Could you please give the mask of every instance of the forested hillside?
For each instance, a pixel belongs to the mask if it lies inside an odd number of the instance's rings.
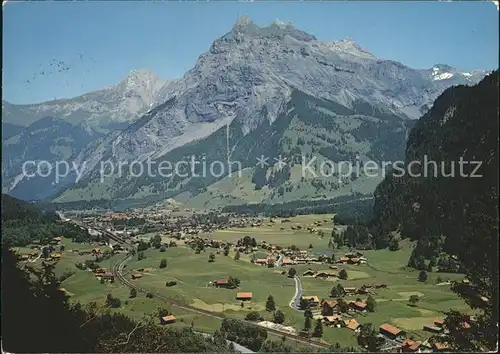
[[[224,338],[207,339],[187,328],[177,329],[164,328],[156,325],[155,316],[146,316],[142,321],[137,322],[120,313],[110,313],[109,308],[99,306],[94,303],[84,307],[79,304],[70,305],[64,292],[60,291],[58,282],[55,278],[50,266],[46,266],[36,281],[31,282],[28,271],[18,268],[16,257],[13,252],[2,246],[2,349],[9,352],[28,353],[41,352],[70,353],[165,352],[229,352]]]
[[[420,119],[411,133],[407,145],[405,162],[407,173],[402,177],[398,170],[385,179],[376,189],[374,210],[375,216],[374,235],[376,244],[383,245],[389,244],[392,231],[399,231],[402,237],[416,240],[417,244],[409,261],[409,266],[421,268],[426,266],[426,260],[440,269],[464,272],[470,280],[470,285],[455,285],[454,290],[466,299],[471,307],[483,310],[476,329],[465,335],[459,331],[454,334],[453,342],[458,349],[466,350],[493,349],[497,339],[498,289],[498,108],[498,70],[473,87],[458,86],[448,89],[436,100],[431,110]]]
[[[77,242],[88,240],[90,236],[86,230],[83,230],[73,224],[61,222],[57,214],[39,209],[31,204],[17,199],[2,193],[2,206],[1,210],[2,226],[2,244],[10,246],[24,246],[34,240],[47,241],[54,237],[61,236],[74,239]]]

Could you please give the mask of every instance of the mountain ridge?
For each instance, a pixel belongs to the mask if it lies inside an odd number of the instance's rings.
[[[106,125],[114,123],[120,123],[132,121],[150,109],[157,92],[167,81],[158,77],[148,69],[137,69],[129,72],[119,83],[81,94],[75,97],[52,100],[28,104],[14,104],[2,99],[2,122],[26,127],[37,120],[47,116],[56,116],[71,123],[76,125],[86,122],[95,129],[100,130],[105,129]]]
[[[242,135],[246,135],[265,124],[272,124],[282,112],[282,108],[290,101],[293,92],[298,91],[315,98],[327,100],[329,105],[337,105],[353,112],[368,116],[378,114],[396,117],[396,121],[419,117],[445,88],[455,84],[474,83],[478,75],[464,75],[457,70],[448,74],[449,67],[423,70],[412,69],[398,62],[378,58],[348,39],[332,42],[320,41],[314,36],[300,30],[291,25],[276,21],[265,28],[257,26],[247,17],[241,17],[229,32],[214,41],[208,51],[200,55],[195,65],[179,79],[168,81],[159,87],[150,105],[141,117],[136,117],[133,122],[119,131],[115,130],[91,142],[79,152],[75,159],[79,163],[87,162],[84,177],[88,178],[101,162],[108,158],[114,162],[153,159],[157,160],[186,145],[202,141],[228,125],[238,126]],[[134,77],[122,80],[121,89],[134,86]],[[67,178],[66,185],[74,183],[74,175]],[[405,132],[404,124],[399,122]]]

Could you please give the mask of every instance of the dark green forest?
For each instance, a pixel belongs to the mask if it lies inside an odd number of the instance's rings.
[[[497,339],[498,305],[498,93],[498,71],[495,71],[473,87],[459,86],[447,89],[435,102],[431,110],[422,117],[411,132],[407,145],[405,161],[407,172],[411,170],[413,177],[406,173],[403,177],[395,171],[380,184],[375,193],[374,222],[370,225],[374,243],[379,247],[387,247],[391,242],[390,231],[399,231],[402,237],[417,241],[409,262],[409,267],[422,268],[426,259],[444,269],[463,272],[470,281],[470,285],[456,284],[452,288],[481,314],[470,332],[466,333],[460,330],[452,331],[450,341],[457,350],[475,351],[495,348]],[[460,314],[452,313],[449,318],[459,324]]]
[[[350,211],[355,211],[355,213],[360,219],[367,220],[371,219],[372,210],[371,205],[371,196],[358,193],[354,193],[347,196],[341,196],[336,198],[317,200],[298,200],[282,203],[271,204],[263,203],[236,205],[226,206],[222,208],[222,213],[231,213],[240,215],[255,216],[260,215],[280,217],[289,217],[297,215],[314,214],[341,213],[343,218],[348,214],[343,210]]]
[[[83,353],[156,352],[230,352],[224,338],[206,339],[188,327],[180,329],[165,328],[158,326],[159,316],[152,314],[137,322],[120,313],[112,313],[107,305],[100,306],[94,302],[84,306],[77,304],[70,304],[64,292],[59,290],[59,283],[53,273],[53,266],[47,266],[40,271],[21,269],[13,252],[2,246],[2,340],[3,350],[10,352],[29,353],[51,352],[60,353]]]
[[[60,236],[70,238],[77,242],[83,242],[89,240],[91,236],[86,231],[71,223],[63,223],[60,219],[58,215],[51,211],[42,210],[27,202],[22,201],[2,193],[2,206],[1,210],[2,226],[2,244],[9,246],[24,246],[35,240],[39,240],[43,243],[49,241],[54,237]]]

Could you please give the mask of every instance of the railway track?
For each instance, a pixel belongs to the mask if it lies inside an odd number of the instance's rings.
[[[203,310],[166,297],[156,292],[154,293],[149,289],[142,288],[125,277],[122,273],[124,268],[127,263],[134,256],[128,253],[127,256],[112,265],[111,271],[115,278],[124,285],[139,292],[144,294],[151,293],[156,298],[172,306],[185,310],[221,320],[228,318],[223,315],[209,311]],[[250,321],[231,318],[231,319],[264,329],[268,332],[292,339],[297,342],[300,343],[323,349],[329,349],[330,345],[326,343],[319,342],[307,339],[298,335],[294,335],[287,332],[261,326],[255,323]],[[128,250],[136,250],[135,246],[123,238],[103,229],[97,229],[100,231],[106,236],[120,244]],[[74,223],[80,226],[78,223]]]
[[[157,293],[154,293],[147,289],[142,288],[125,277],[122,273],[125,264],[130,260],[131,256],[129,255],[119,262],[115,263],[112,268],[112,272],[117,280],[126,286],[137,291],[137,292],[146,294],[151,293],[156,298],[172,306],[185,310],[221,320],[225,319],[226,317],[222,315],[190,306],[180,302],[168,298]],[[238,321],[255,326],[261,329],[264,329],[269,332],[292,339],[297,342],[308,345],[318,348],[327,349],[331,346],[329,344],[308,340],[300,336],[262,326],[250,321],[235,319]]]

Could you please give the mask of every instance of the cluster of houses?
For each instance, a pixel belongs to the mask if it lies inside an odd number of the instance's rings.
[[[338,264],[347,264],[356,265],[363,264],[367,262],[367,259],[362,255],[364,254],[358,251],[347,253],[343,256],[336,260],[337,265]]]
[[[62,242],[63,238],[61,237],[53,237],[48,243],[48,245],[54,246],[58,245]],[[40,249],[44,246],[40,240],[33,240],[31,243],[30,248],[33,249]]]
[[[359,300],[353,301],[346,301],[345,303],[349,308],[347,313],[341,313],[339,308],[340,304],[339,301],[326,299],[319,300],[318,296],[302,296],[301,299],[308,301],[311,310],[318,309],[321,311],[312,318],[321,320],[326,326],[337,327],[344,327],[356,332],[358,332],[360,324],[352,317],[359,313],[366,312],[367,303]]]
[[[32,261],[36,259],[39,255],[39,252],[32,251],[34,252],[28,252],[30,253],[20,255],[20,260],[23,261],[27,261],[31,260]],[[51,252],[49,255],[44,261],[57,261],[61,259],[62,255],[62,253]]]
[[[105,268],[99,268],[92,270],[93,273],[98,280],[104,279],[105,281],[114,282],[114,275],[106,270]]]
[[[229,228],[236,228],[259,227],[263,226],[263,219],[259,218],[233,218],[222,224],[216,224],[208,223],[200,224],[196,223],[189,217],[185,217],[181,218],[178,218],[167,227],[165,231],[165,236],[179,239],[183,239],[190,235],[197,235],[201,233],[206,233]]]
[[[267,258],[255,259],[254,264],[261,265],[261,266],[274,267],[275,263],[277,259],[276,256],[272,255],[268,255],[268,257]]]
[[[330,263],[330,259],[322,255],[319,256],[311,254],[306,250],[300,250],[288,248],[284,248],[277,246],[266,244],[264,240],[260,246],[269,251],[267,258],[256,259],[254,263],[257,264],[272,267],[277,259],[282,255],[284,256],[280,265],[285,267],[288,266],[308,264],[321,264]],[[367,260],[360,251],[347,253],[338,259],[335,263],[339,265],[349,264],[354,265],[364,264]],[[336,273],[328,271],[312,273],[315,271],[310,270],[308,274],[303,274],[306,276],[314,276],[326,278],[331,277],[335,277]],[[333,270],[337,270],[337,266],[333,265],[328,267]],[[244,248],[239,252],[249,250]],[[256,251],[255,247],[252,251]]]
[[[379,326],[379,334],[385,338],[394,341],[391,345],[397,342],[400,346],[400,352],[446,352],[450,351],[451,347],[445,340],[441,341],[433,341],[432,343],[428,340],[421,341],[409,338],[406,338],[406,332],[388,323],[385,323]],[[444,318],[435,318],[432,324],[424,325],[424,330],[434,333],[446,333],[447,331]],[[467,329],[471,328],[470,322],[470,318],[462,323],[463,328]]]
[[[451,347],[445,340],[441,341],[435,341],[431,343],[427,340],[422,341],[406,338],[406,333],[402,330],[387,323],[380,325],[379,334],[386,338],[400,343],[400,352],[446,352],[450,351]],[[425,325],[423,330],[428,330],[427,327],[432,327],[431,333],[442,333],[447,331],[446,328],[444,319],[440,318],[436,318],[431,325]],[[470,322],[464,322],[463,325],[464,329],[470,328]]]
[[[347,311],[340,312],[340,301],[331,299],[324,299],[320,300],[317,296],[302,296],[300,300],[306,300],[312,310],[316,310],[316,315],[312,318],[321,320],[325,326],[349,329],[359,334],[360,325],[354,317],[358,314],[368,311],[366,302],[359,299],[350,301],[345,301],[344,305],[348,306]],[[448,344],[444,342],[429,343],[429,341],[420,341],[406,338],[407,333],[403,330],[396,327],[388,323],[385,323],[379,326],[379,335],[387,341],[387,346],[394,349],[394,345],[399,346],[399,352],[441,352],[448,351],[450,348]],[[427,324],[423,326],[423,330],[436,334],[445,333],[447,332],[444,319],[440,318],[436,318],[432,324]],[[359,289],[352,288],[344,288],[348,295],[360,294]],[[383,284],[375,285],[363,285],[364,291],[378,287],[383,287]],[[462,325],[464,329],[471,328],[470,321],[465,321]]]
[[[423,330],[426,331],[437,334],[446,333],[448,332],[446,328],[445,322],[444,319],[440,318],[436,318],[433,322],[432,324],[426,324],[423,326]],[[464,330],[467,330],[471,328],[471,318],[467,317],[465,321],[461,323],[461,325]]]
[[[207,238],[208,237],[203,238],[196,236],[192,238],[185,238],[184,240],[184,244],[188,246],[189,246],[194,243],[195,244],[203,244],[204,247],[209,248],[223,249],[227,246],[231,246],[234,245],[230,242],[221,240],[215,240]]]
[[[46,262],[49,261],[58,261],[63,257],[63,248],[62,241],[65,240],[61,237],[55,237],[47,244],[42,245],[42,243],[40,240],[36,240],[32,241],[30,247],[33,251],[20,255],[20,261],[32,261],[38,258],[42,251],[48,252],[48,257],[42,259]],[[99,247],[95,247],[91,249],[68,249],[64,250],[65,252],[74,253],[81,255],[93,255],[97,257],[106,257],[108,252],[103,252]],[[113,247],[112,254],[120,252],[121,246],[117,244]],[[60,251],[56,252],[56,248],[57,244],[61,246]],[[107,246],[107,242],[100,242],[99,245]]]
[[[22,261],[24,261],[33,260],[37,258],[39,254],[40,253],[36,251],[32,251],[27,253],[19,255],[19,259]]]
[[[338,274],[329,270],[319,271],[308,269],[303,274],[304,277],[325,278],[333,278],[338,277]],[[335,270],[338,268],[335,266],[333,266],[329,269]]]

